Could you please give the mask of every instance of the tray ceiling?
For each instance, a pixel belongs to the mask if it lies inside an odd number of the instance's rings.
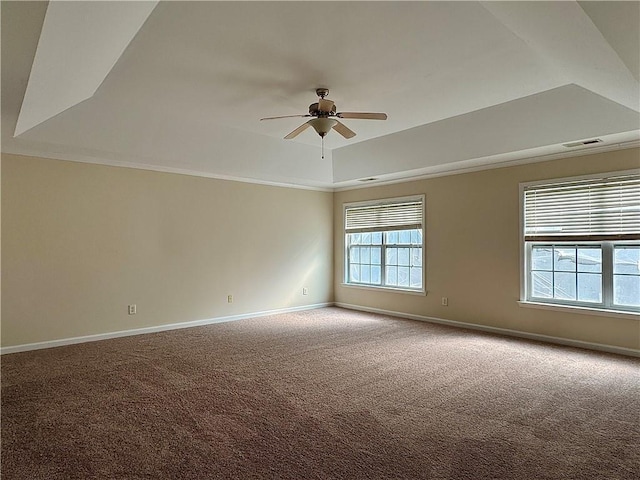
[[[640,130],[639,44],[640,2],[81,2],[73,2],[2,2],[2,150],[6,152],[313,188],[346,187],[372,175],[380,181],[449,172],[571,153],[562,144],[594,137],[604,140],[596,148],[622,148],[637,144]],[[281,138],[306,120],[298,118],[259,122],[264,116],[306,114],[317,87],[327,87],[339,110],[387,112],[388,121],[343,120],[358,135],[348,141],[332,131],[325,139],[326,157],[320,157],[320,139],[311,128],[292,141]]]

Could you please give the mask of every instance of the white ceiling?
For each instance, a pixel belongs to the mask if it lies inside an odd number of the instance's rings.
[[[316,188],[334,188],[360,184],[357,180],[374,176],[379,182],[541,159],[587,151],[587,147],[569,150],[561,144],[596,137],[604,141],[591,149],[624,148],[638,144],[640,137],[640,2],[177,2],[2,2],[2,152]],[[333,131],[325,138],[326,158],[321,158],[320,139],[311,128],[291,141],[282,138],[306,119],[258,120],[265,116],[306,114],[317,87],[328,87],[339,111],[387,112],[388,121],[343,120],[358,135],[348,141]]]

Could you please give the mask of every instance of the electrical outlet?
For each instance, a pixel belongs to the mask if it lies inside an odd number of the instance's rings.
[[[135,315],[137,312],[137,308],[136,304],[130,304],[132,305],[128,305],[128,314],[131,315]]]
[[[304,295],[308,295],[308,287],[303,287],[302,294]]]
[[[448,297],[442,297],[442,302],[441,300],[442,306],[448,306]]]
[[[228,295],[227,299],[228,303],[233,303],[233,295]]]

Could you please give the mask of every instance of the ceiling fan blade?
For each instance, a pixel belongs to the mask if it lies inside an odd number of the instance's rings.
[[[351,130],[343,124],[340,122],[336,121],[336,123],[333,127],[334,131],[335,130],[345,138],[349,139],[353,137],[357,134]]]
[[[353,119],[362,119],[383,120],[387,119],[387,113],[375,113],[353,112],[340,112],[335,115],[340,118]]]
[[[294,118],[309,117],[312,115],[307,114],[305,115],[289,115],[283,116],[269,117],[261,118],[260,121],[265,120],[269,120],[287,118]]]
[[[310,121],[303,124],[284,137],[284,139],[291,139],[295,137],[305,130],[310,126]]]
[[[325,113],[331,113],[332,110],[334,106],[334,102],[330,100],[322,98],[318,100],[318,110]]]

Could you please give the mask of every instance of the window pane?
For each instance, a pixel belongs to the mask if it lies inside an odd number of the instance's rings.
[[[412,267],[410,273],[410,286],[414,288],[421,288],[422,286],[422,268]]]
[[[371,248],[369,247],[360,247],[360,263],[365,264],[369,264],[370,262],[370,252]]]
[[[579,248],[577,251],[577,270],[580,272],[595,272],[599,273],[602,272],[602,253],[600,248]]]
[[[602,278],[600,274],[588,273],[579,273],[577,279],[578,284],[577,299],[580,301],[600,303],[602,302]]]
[[[379,266],[372,266],[371,269],[371,283],[373,284],[380,285],[381,283],[381,267]]]
[[[542,247],[534,246],[531,250],[531,265],[533,270],[542,270],[551,271],[553,268],[553,249],[550,247]]]
[[[364,245],[370,245],[371,243],[371,233],[362,233],[362,238],[361,243]]]
[[[410,283],[409,278],[409,267],[398,267],[398,286],[407,287],[409,287]]]
[[[361,282],[366,283],[370,283],[370,277],[371,279],[370,270],[370,266],[366,265],[361,265],[361,270],[360,274],[361,278]]]
[[[398,232],[396,231],[390,231],[392,232],[387,232],[385,233],[386,237],[386,243],[389,244],[397,244],[398,242]]]
[[[385,260],[387,265],[396,265],[398,264],[397,255],[397,248],[387,248],[386,251],[386,258]]]
[[[359,265],[350,264],[350,275],[349,277],[350,281],[355,282],[359,282],[360,280],[359,269]]]
[[[532,285],[532,296],[540,298],[553,298],[553,274],[550,272],[543,272],[537,271],[531,273]]]
[[[554,298],[569,300],[576,300],[576,274],[573,273],[557,272],[554,275]]]
[[[613,281],[614,295],[614,304],[622,306],[631,306],[640,307],[640,275],[614,275]]]
[[[401,244],[409,244],[411,241],[411,231],[409,230],[402,230],[398,232],[399,242]]]
[[[410,249],[408,248],[399,248],[398,251],[398,265],[403,266],[409,266],[409,265],[410,255],[409,257]]]
[[[350,259],[351,263],[359,263],[360,259],[360,248],[358,247],[351,247],[350,250],[351,256],[350,254]]]
[[[614,249],[614,274],[633,274],[637,275],[640,274],[640,246],[616,246]]]
[[[355,245],[360,244],[361,240],[361,235],[360,233],[356,233],[354,234],[350,234],[349,236],[351,245]]]
[[[559,271],[576,271],[576,248],[555,248],[554,251],[554,270]]]
[[[397,267],[393,266],[387,266],[386,269],[386,282],[384,282],[388,285],[395,286],[397,285]]]
[[[614,299],[614,304],[622,306],[627,306],[640,307],[640,246],[616,246],[614,249],[614,275],[613,279]]]
[[[421,245],[422,243],[422,230],[420,229],[413,229],[415,230],[411,230],[411,243],[415,245]]]
[[[422,266],[422,248],[412,248],[411,251],[411,266]]]
[[[381,247],[372,247],[370,251],[371,253],[371,264],[380,265],[381,263]]]
[[[371,243],[375,245],[381,245],[382,243],[382,232],[374,232],[372,233],[371,234]]]

